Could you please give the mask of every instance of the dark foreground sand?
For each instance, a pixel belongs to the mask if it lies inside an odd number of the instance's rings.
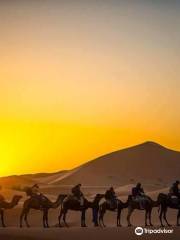
[[[3,240],[53,240],[62,239],[71,240],[71,239],[75,240],[79,239],[80,240],[100,239],[101,240],[118,240],[122,239],[123,240],[140,239],[167,240],[180,240],[180,228],[174,227],[173,226],[174,232],[173,234],[147,234],[140,236],[136,236],[134,232],[134,227],[128,228],[127,227],[119,228],[112,227],[104,229],[100,228],[87,228],[83,229],[78,227],[73,227],[68,229],[62,228],[61,229],[57,228],[44,229],[40,228],[23,229],[13,228],[0,229],[0,239]]]
[[[123,227],[119,228],[115,227],[116,225],[116,212],[107,212],[105,218],[105,222],[108,228],[97,228],[93,227],[92,222],[92,212],[89,208],[86,218],[88,227],[86,228],[80,228],[80,213],[72,211],[68,212],[67,218],[67,222],[69,223],[70,228],[59,228],[55,227],[57,224],[59,209],[51,209],[49,212],[49,223],[52,228],[46,229],[42,229],[42,212],[34,210],[31,210],[28,218],[31,226],[29,229],[24,226],[21,230],[19,227],[19,219],[22,208],[19,204],[18,207],[11,210],[7,210],[5,213],[5,222],[8,227],[4,229],[0,227],[0,240],[56,240],[60,239],[65,240],[117,240],[151,239],[154,240],[180,240],[180,227],[173,227],[169,229],[174,229],[174,233],[170,234],[146,234],[142,236],[136,236],[134,232],[134,227],[128,228],[126,219],[127,215],[127,209],[123,210],[121,219]],[[132,224],[135,226],[143,226],[144,222],[144,211],[138,211],[138,210],[133,213],[132,219]],[[167,215],[169,222],[174,226],[176,222],[177,210],[169,210]],[[155,226],[154,229],[159,229],[158,209],[154,208],[152,214],[152,221]]]

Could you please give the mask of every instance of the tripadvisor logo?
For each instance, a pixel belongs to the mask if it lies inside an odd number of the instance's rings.
[[[135,234],[141,236],[139,235],[148,234],[169,234],[173,233],[174,230],[172,229],[164,229],[166,228],[162,229],[161,228],[155,229],[151,229],[139,227],[136,227],[135,230]]]
[[[143,233],[143,228],[141,227],[136,227],[135,230],[135,234],[138,235],[142,235]]]

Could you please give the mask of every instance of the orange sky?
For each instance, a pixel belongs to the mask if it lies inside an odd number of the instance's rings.
[[[155,141],[174,149],[180,149],[180,136],[179,129],[180,115],[179,108],[180,70],[179,66],[180,56],[179,42],[180,38],[179,28],[180,20],[180,5],[166,1],[155,3],[151,1],[138,1],[134,3],[127,1],[91,1],[77,1],[75,5],[74,1],[31,1],[17,1],[13,2],[7,1],[0,1],[0,30],[1,36],[0,52],[0,133],[0,176],[33,172],[48,172],[71,168],[105,153],[142,142],[148,140]]]

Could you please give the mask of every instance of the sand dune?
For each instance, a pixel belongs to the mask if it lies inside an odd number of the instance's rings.
[[[0,180],[0,185],[3,187],[9,188],[13,187],[17,187],[22,186],[20,187],[31,185],[35,183],[36,181],[35,182],[32,178],[24,176],[19,176],[13,175],[15,176],[1,177]]]
[[[147,183],[159,184],[160,186],[168,184],[176,179],[180,179],[180,152],[170,150],[158,144],[151,142],[148,142],[132,147],[111,153],[98,158],[83,165],[78,169],[70,174],[64,177],[58,181],[53,182],[57,184],[67,185],[81,182],[84,185],[98,185],[105,186],[114,185],[116,186],[135,183],[135,182],[140,181]]]
[[[52,183],[58,179],[62,178],[62,177],[67,175],[69,171],[61,171],[57,173],[45,175],[43,175],[40,177],[36,177],[35,180],[40,183],[45,184],[54,184]],[[34,177],[33,178],[34,180]]]
[[[36,182],[46,186],[47,185],[67,186],[81,183],[85,186],[93,186],[108,187],[111,185],[118,187],[131,184],[134,184],[138,181],[142,181],[146,186],[151,185],[156,186],[156,189],[166,187],[176,179],[180,179],[180,152],[170,150],[160,145],[153,142],[145,142],[145,143],[132,147],[114,152],[100,157],[69,171],[62,171],[48,174],[44,173],[9,177],[0,178],[0,185],[7,187],[10,187],[20,185],[25,186],[31,185]]]

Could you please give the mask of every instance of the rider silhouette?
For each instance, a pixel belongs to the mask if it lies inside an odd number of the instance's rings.
[[[139,202],[141,210],[142,209],[144,208],[144,200],[145,196],[144,189],[142,187],[141,183],[137,183],[136,187],[133,187],[132,190],[132,196],[135,200]]]
[[[111,208],[114,208],[115,207],[117,203],[117,199],[116,194],[113,187],[109,187],[111,188],[107,190],[105,194],[105,198],[108,203],[109,203]]]
[[[177,179],[177,181],[173,183],[170,189],[169,194],[171,196],[176,196],[180,201],[180,192],[179,185],[180,183]]]
[[[80,203],[80,205],[83,205],[84,203],[84,196],[81,190],[81,184],[77,184],[77,185],[73,187],[71,191],[72,191],[73,196],[75,196]]]
[[[144,195],[144,191],[142,187],[141,183],[137,183],[136,187],[133,187],[132,190],[132,195],[133,197],[142,196]]]
[[[35,184],[31,187],[32,195],[40,195],[41,193],[40,192],[39,185],[37,184]]]
[[[47,199],[40,191],[39,185],[38,184],[34,184],[31,188],[31,197],[38,199],[39,199],[41,207],[43,207],[44,200],[45,202]]]

